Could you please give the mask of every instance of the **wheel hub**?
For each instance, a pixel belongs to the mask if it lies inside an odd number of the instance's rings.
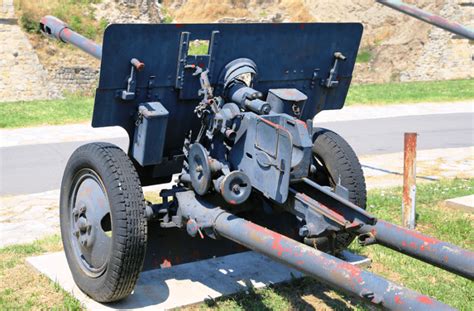
[[[105,190],[99,177],[96,173],[90,170],[86,170],[75,180],[73,196],[71,202],[71,235],[73,250],[82,270],[88,275],[92,277],[97,277],[103,274],[107,265],[111,248],[111,234],[108,234],[111,230],[110,205]]]

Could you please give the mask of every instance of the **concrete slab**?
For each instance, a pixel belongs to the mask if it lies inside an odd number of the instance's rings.
[[[169,268],[146,271],[141,274],[134,292],[126,299],[117,303],[103,304],[95,302],[80,291],[73,281],[64,253],[59,252],[28,258],[27,262],[73,295],[89,310],[141,309],[145,310],[158,310],[171,309],[202,302],[209,299],[231,294],[251,288],[259,288],[301,277],[301,273],[273,261],[269,258],[253,252],[247,252],[175,266]],[[346,258],[358,264],[367,264],[369,261],[363,257],[346,252]]]
[[[455,198],[447,200],[444,201],[444,206],[448,208],[454,209],[466,212],[474,213],[474,194],[472,195],[465,196],[463,197]]]

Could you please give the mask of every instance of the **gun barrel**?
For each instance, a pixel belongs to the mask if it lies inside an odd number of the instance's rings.
[[[57,18],[53,16],[46,16],[41,19],[40,24],[40,28],[43,34],[49,37],[59,40],[63,42],[69,43],[79,48],[85,52],[96,58],[100,60],[102,56],[102,46],[87,38],[71,30],[66,23]]]
[[[379,3],[411,16],[438,27],[451,32],[468,39],[474,40],[474,30],[455,22],[452,22],[446,19],[420,9],[414,6],[406,4],[402,1],[396,0],[375,0]]]

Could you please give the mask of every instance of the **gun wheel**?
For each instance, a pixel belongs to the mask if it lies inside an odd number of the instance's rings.
[[[313,137],[314,141],[312,149],[313,153],[313,164],[316,168],[315,173],[311,174],[310,178],[319,184],[325,186],[329,186],[334,189],[338,183],[348,190],[349,197],[349,201],[366,210],[366,202],[367,196],[365,180],[361,166],[356,154],[347,142],[339,135],[327,129],[321,128],[315,128]],[[333,246],[329,245],[333,243],[322,237],[317,244],[319,249],[326,251],[331,251],[338,252],[344,249],[353,241],[356,235],[346,232],[337,233]]]
[[[145,203],[138,176],[128,156],[119,147],[106,143],[93,143],[79,147],[72,155],[67,164],[61,186],[60,211],[60,221],[63,246],[73,278],[80,289],[95,300],[101,302],[110,302],[124,298],[132,292],[142,268],[146,249],[147,231],[147,222],[145,216]]]

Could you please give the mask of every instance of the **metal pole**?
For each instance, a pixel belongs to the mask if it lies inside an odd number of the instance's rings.
[[[456,34],[462,37],[466,38],[470,40],[474,40],[474,30],[455,22],[452,22],[441,17],[428,12],[422,10],[412,5],[410,5],[398,0],[375,0],[379,3],[406,14],[435,26]]]
[[[341,289],[350,294],[358,296],[366,301],[385,308],[396,310],[406,309],[413,310],[451,310],[451,307],[424,295],[403,287],[335,257],[293,240],[285,236],[223,211],[216,207],[213,211],[214,217],[213,226],[217,234],[265,255],[288,266],[296,269],[330,285]]]
[[[405,133],[404,138],[404,163],[403,186],[402,215],[402,225],[410,229],[415,229],[416,195],[416,155],[417,133]]]

